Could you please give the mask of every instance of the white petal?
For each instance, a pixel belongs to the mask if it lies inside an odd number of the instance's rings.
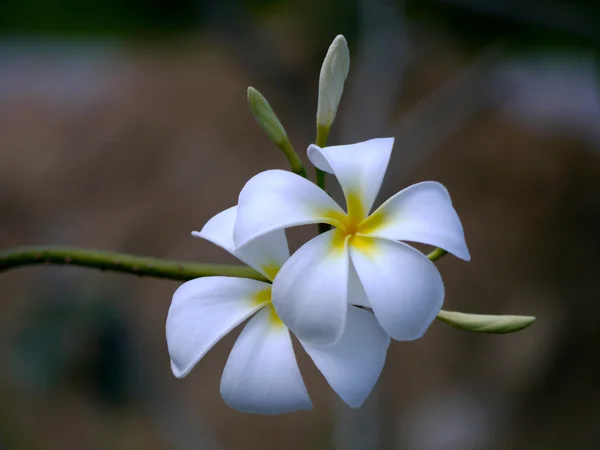
[[[208,221],[200,232],[191,232],[194,236],[203,238],[219,246],[250,266],[272,281],[278,270],[289,257],[289,251],[286,236],[284,230],[277,230],[266,234],[248,244],[242,249],[235,250],[233,237],[234,225],[237,217],[238,207],[234,206],[216,215]]]
[[[263,306],[269,299],[269,284],[254,280],[228,277],[207,277],[192,280],[181,285],[174,294],[166,322],[166,337],[174,375],[179,378],[186,376],[202,357],[226,334]]]
[[[373,314],[358,308],[350,307],[344,333],[338,342],[331,346],[317,346],[308,344],[301,341],[302,345],[331,386],[348,405],[354,408],[361,406],[368,396],[378,379],[385,363],[386,354],[390,341],[389,337],[379,325]]]
[[[312,239],[295,252],[283,266],[273,283],[272,300],[279,316],[292,332],[300,339],[312,344],[329,345],[337,341],[342,335],[347,315],[349,258],[346,239],[338,230],[331,230]]]
[[[350,145],[333,146],[322,148],[312,144],[308,149],[308,156],[313,165],[326,172],[335,174],[343,190],[346,200],[349,214],[354,215],[360,220],[367,216],[370,211],[381,186],[388,164],[395,138],[380,138]]]
[[[233,206],[217,214],[206,223],[200,232],[196,231],[192,232],[193,236],[202,238],[207,240],[222,248],[231,254],[234,254],[235,245],[233,239],[233,229],[237,214],[237,206]]]
[[[230,407],[243,412],[266,414],[278,414],[301,410],[311,410],[312,405],[298,367],[289,332],[285,326],[277,319],[271,306],[267,306],[248,322],[235,344],[226,364],[221,381],[221,394],[224,400]]]
[[[332,223],[327,217],[343,214],[342,210],[324,191],[308,180],[300,176],[287,171],[279,170],[270,170],[258,174],[249,180],[240,193],[238,205],[238,215],[234,230],[234,239],[237,249],[250,241],[271,231],[284,229],[293,226],[323,222]]]
[[[357,273],[353,263],[350,260],[349,269],[348,294],[348,305],[356,305],[370,308],[371,306],[367,296],[360,280]]]
[[[470,255],[465,240],[463,228],[459,218],[452,205],[450,197],[444,186],[436,182],[423,182],[411,186],[401,191],[389,199],[364,222],[365,234],[397,240],[413,241],[427,244],[442,248],[464,260],[470,260]]]
[[[375,315],[383,328],[395,340],[412,340],[421,337],[433,321],[440,310],[444,299],[444,286],[440,275],[435,265],[422,254],[408,245],[402,243],[380,238],[362,238],[369,242],[360,248],[350,244],[350,255]]]

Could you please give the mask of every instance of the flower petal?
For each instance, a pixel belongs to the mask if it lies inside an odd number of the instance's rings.
[[[200,232],[196,231],[191,232],[193,236],[205,239],[222,248],[234,256],[235,247],[233,239],[233,229],[235,222],[238,208],[237,206],[233,206],[217,214],[206,223]]]
[[[308,156],[313,165],[326,172],[334,174],[340,183],[345,196],[349,215],[355,215],[360,220],[367,216],[370,211],[381,186],[388,164],[395,138],[379,138],[351,145],[331,146],[323,148],[311,144],[308,149]]]
[[[377,236],[397,240],[420,242],[442,248],[464,260],[470,260],[470,255],[465,240],[463,228],[459,218],[453,207],[449,194],[444,186],[436,182],[423,182],[411,186],[394,195],[383,204],[366,220],[361,225],[361,231],[372,236]]]
[[[192,235],[203,238],[219,246],[250,266],[272,281],[278,270],[289,257],[288,244],[284,230],[277,230],[266,234],[254,240],[242,249],[235,250],[233,237],[234,227],[239,207],[235,206],[225,210],[211,218],[199,232],[193,231]]]
[[[316,346],[300,341],[306,351],[331,386],[348,405],[354,408],[361,406],[368,396],[378,379],[383,368],[390,339],[378,323],[376,318],[370,312],[354,307],[349,307],[347,322],[343,335],[338,342],[330,346]]]
[[[292,332],[300,339],[312,344],[327,345],[333,344],[341,337],[345,324],[347,312],[349,260],[347,239],[337,230],[331,230],[310,240],[294,253],[281,269],[273,283],[272,300],[279,316]]]
[[[355,268],[353,263],[350,260],[349,269],[348,294],[348,304],[371,308],[369,301]]]
[[[230,407],[243,412],[266,414],[278,414],[301,410],[310,410],[312,405],[298,367],[288,329],[277,319],[271,306],[267,306],[248,322],[235,344],[226,364],[221,381],[221,394],[224,400]]]
[[[265,305],[270,298],[270,285],[256,280],[227,277],[207,277],[192,280],[181,285],[174,294],[166,322],[166,337],[174,375],[179,378],[186,376],[197,363],[219,340],[256,311]]]
[[[258,174],[249,180],[240,193],[238,215],[234,230],[234,239],[236,248],[246,245],[250,241],[269,232],[280,230],[293,226],[323,222],[337,224],[332,222],[331,217],[343,214],[342,209],[324,191],[308,180],[298,175],[282,170],[270,170]]]
[[[440,275],[434,264],[418,251],[403,243],[385,239],[362,237],[368,244],[363,243],[360,248],[350,244],[350,256],[375,315],[383,328],[395,340],[413,340],[422,336],[433,321],[440,310],[444,299],[444,286]]]

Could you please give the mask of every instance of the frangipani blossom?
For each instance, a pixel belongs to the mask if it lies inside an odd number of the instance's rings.
[[[226,363],[221,382],[221,394],[225,402],[233,408],[245,412],[272,414],[311,409],[312,405],[297,364],[289,331],[279,318],[271,302],[271,283],[242,278],[216,276],[195,279],[185,283],[175,292],[166,323],[166,335],[172,370],[176,377],[183,378],[218,341],[245,320],[252,316],[238,338]],[[342,399],[352,407],[360,406],[373,388],[383,367],[389,342],[389,338],[371,313],[356,307],[349,307],[346,329],[335,345],[325,347],[302,341],[300,343],[329,383]],[[289,255],[287,241],[283,230],[266,233],[245,247],[243,252],[234,251],[233,230],[238,207],[232,207],[218,214],[209,221],[202,230],[193,234],[208,240],[228,251],[272,281]]]
[[[267,234],[293,226],[325,222],[335,227],[305,243],[283,266],[273,284],[273,304],[280,318],[301,340],[320,345],[329,345],[338,341],[344,333],[347,318],[348,304],[370,307],[385,331],[395,340],[412,340],[421,337],[441,309],[444,296],[444,286],[437,268],[425,255],[401,241],[413,241],[440,247],[464,260],[470,260],[462,226],[445,188],[437,182],[422,182],[409,187],[392,196],[375,211],[369,215],[382,183],[394,142],[393,138],[382,138],[355,144],[322,148],[312,145],[308,148],[309,159],[318,168],[337,177],[344,194],[347,207],[345,211],[324,191],[308,180],[286,171],[271,170],[260,173],[248,181],[239,196],[239,209],[234,231],[236,249],[243,250]]]

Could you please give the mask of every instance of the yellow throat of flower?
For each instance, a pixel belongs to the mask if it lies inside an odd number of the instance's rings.
[[[328,222],[336,228],[332,244],[334,248],[340,250],[345,247],[346,241],[355,248],[367,254],[371,254],[374,246],[374,240],[368,235],[384,222],[383,214],[377,212],[367,217],[367,210],[359,195],[350,192],[347,196],[347,214],[336,212],[338,211],[329,211],[326,215]]]
[[[269,322],[272,326],[276,327],[280,327],[284,326],[275,309],[272,303],[272,293],[271,295],[272,287],[268,287],[255,293],[253,300],[255,304],[259,305],[263,305],[264,308],[268,308],[269,312]]]

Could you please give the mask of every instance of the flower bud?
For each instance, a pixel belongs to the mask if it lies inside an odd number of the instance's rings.
[[[290,163],[291,171],[305,178],[307,177],[306,171],[300,159],[289,140],[284,128],[267,101],[262,94],[252,87],[248,87],[247,96],[248,94],[248,101],[251,111],[258,123],[273,143],[280,148]]]
[[[253,115],[261,127],[272,141],[277,145],[280,146],[284,145],[288,140],[288,138],[284,128],[267,101],[261,93],[252,87],[248,87],[247,95],[248,97],[248,102]]]
[[[348,74],[350,61],[348,46],[346,40],[342,35],[338,35],[329,48],[321,69],[319,84],[319,92],[317,114],[317,126],[328,129],[332,124],[335,118],[343,90],[344,84]]]
[[[529,326],[535,321],[535,317],[529,316],[491,315],[468,314],[464,313],[441,310],[437,316],[438,319],[450,325],[463,330],[482,333],[499,334],[505,334],[519,331]]]

